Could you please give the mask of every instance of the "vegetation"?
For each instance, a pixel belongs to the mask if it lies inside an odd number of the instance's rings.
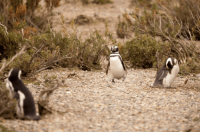
[[[100,4],[113,3],[113,1],[109,0],[82,0],[82,3],[85,4],[93,3]]]
[[[9,119],[14,119],[14,112],[13,112],[15,109],[16,104],[16,100],[14,99],[10,99],[8,95],[9,93],[9,92],[6,88],[4,83],[2,82],[1,81],[0,94],[0,117],[2,117],[6,119],[8,118]]]
[[[3,132],[16,132],[14,130],[10,130],[2,125],[0,125],[0,131]]]
[[[166,52],[166,49],[170,49],[168,43],[164,43],[155,41],[154,39],[145,35],[141,35],[143,36],[139,36],[136,38],[134,38],[126,43],[124,46],[122,45],[119,46],[122,56],[124,60],[129,60],[131,65],[131,67],[140,68],[152,68],[155,62],[157,62],[156,57],[155,58],[156,52],[160,51],[159,52],[159,53],[164,54],[167,56],[168,56],[169,52],[170,51]]]
[[[200,30],[199,25],[199,14],[196,12],[199,12],[200,3],[195,0],[182,0],[172,1],[160,0],[153,3],[152,1],[144,2],[147,0],[131,0],[138,6],[132,14],[128,14],[126,13],[123,15],[126,20],[126,23],[130,25],[129,27],[135,32],[136,36],[139,36],[145,34],[156,40],[156,36],[160,38],[160,41],[169,43],[170,48],[168,56],[172,56],[176,58],[181,62],[183,66],[190,67],[188,68],[180,68],[183,70],[190,69],[194,69],[187,72],[199,72],[200,67],[199,63],[199,59],[200,55],[198,50],[198,46],[195,42],[199,37]],[[191,65],[188,65],[189,61]],[[126,30],[123,31],[126,32]]]
[[[107,22],[106,25],[105,38],[96,31],[92,32],[89,38],[83,41],[77,33],[77,28],[74,24],[89,24],[93,20],[91,20],[85,16],[81,15],[71,22],[71,26],[72,32],[68,32],[64,20],[59,18],[64,29],[60,32],[54,32],[51,28],[50,16],[55,15],[51,12],[53,8],[59,6],[60,0],[45,0],[47,13],[37,16],[33,13],[40,8],[38,4],[40,0],[27,0],[25,5],[22,4],[24,0],[12,0],[4,1],[0,0],[0,53],[1,67],[0,72],[1,76],[1,80],[5,79],[4,75],[13,67],[17,67],[21,69],[24,76],[32,75],[46,69],[58,66],[61,67],[77,67],[83,70],[100,69],[100,59],[102,56],[107,57],[110,52],[107,45],[116,44],[116,40],[112,37],[112,33],[109,32]],[[119,37],[124,38],[130,34],[127,32],[134,31],[135,33],[135,37],[125,43],[124,45],[118,44],[120,52],[124,60],[130,61],[131,67],[140,68],[148,68],[155,67],[159,61],[171,56],[175,57],[182,63],[181,68],[181,74],[200,73],[200,67],[199,63],[200,53],[198,50],[198,45],[194,42],[200,38],[200,25],[199,19],[200,3],[195,0],[177,0],[175,3],[167,0],[160,0],[155,3],[147,0],[132,0],[133,3],[137,4],[137,7],[133,13],[130,14],[124,13],[122,22],[119,17],[119,23],[117,29],[117,33]],[[5,84],[0,87],[0,93],[2,93],[0,100],[0,106],[6,105],[5,110],[0,108],[0,116],[7,115],[12,119],[14,115],[9,114],[15,105],[15,100],[10,101],[7,97],[7,90],[3,87]],[[93,0],[92,2],[88,0],[82,0],[82,2],[86,4],[94,2],[94,3],[103,4],[113,2],[109,0]],[[7,103],[9,100],[10,104]]]
[[[88,39],[84,41],[82,41],[80,36],[77,35],[76,28],[73,20],[71,23],[71,28],[74,30],[70,34],[65,26],[64,21],[60,19],[63,26],[63,31],[59,33],[51,31],[51,24],[46,20],[51,13],[47,13],[43,20],[40,16],[35,16],[34,12],[39,5],[38,4],[39,0],[27,0],[26,5],[22,5],[23,1],[21,0],[13,0],[9,1],[0,1],[0,9],[1,14],[0,19],[0,41],[1,67],[0,72],[1,76],[0,79],[3,80],[7,77],[4,76],[11,68],[16,67],[21,68],[23,76],[27,76],[32,75],[46,69],[51,68],[55,66],[68,67],[77,67],[83,70],[100,69],[100,56],[108,56],[109,52],[110,52],[106,44],[108,42],[97,32],[99,31],[94,31]],[[15,102],[11,104],[7,102],[11,102],[6,93],[7,91],[4,87],[0,87],[1,93],[5,96],[1,96],[0,101],[0,106],[10,105],[7,107],[2,108],[0,112],[0,116],[9,115],[9,112],[13,113],[12,111],[15,105]],[[52,8],[59,5],[59,1],[51,1],[56,3],[49,3],[50,1],[46,0],[46,4],[48,12],[51,12]],[[11,6],[9,10],[7,10],[7,6]],[[14,118],[12,115],[7,118]],[[34,7],[30,7],[33,3]],[[9,13],[9,17],[5,15]],[[43,26],[42,22],[46,23]],[[5,87],[5,84],[1,85]],[[39,22],[38,19],[41,19]]]

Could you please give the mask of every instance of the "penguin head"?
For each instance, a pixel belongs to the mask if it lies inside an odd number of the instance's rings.
[[[167,59],[166,62],[166,68],[168,69],[172,69],[174,65],[178,65],[178,63],[177,59],[171,57]]]
[[[21,79],[21,70],[17,68],[12,68],[14,69],[11,69],[8,75],[8,78],[11,82],[17,80]]]
[[[111,48],[111,52],[114,53],[119,53],[119,49],[118,46],[112,46]]]

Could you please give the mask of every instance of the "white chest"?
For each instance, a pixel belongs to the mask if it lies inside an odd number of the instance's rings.
[[[23,109],[25,96],[21,91],[18,91],[19,97],[18,104],[16,106],[16,112],[19,118],[22,118],[24,115],[24,107]]]
[[[164,87],[170,87],[173,82],[178,74],[179,70],[179,65],[177,64],[176,66],[175,64],[172,70],[170,75],[170,73],[166,74],[168,75],[163,79],[163,83]]]
[[[119,57],[117,56],[113,57],[110,57],[110,68],[112,75],[113,78],[119,79],[123,77],[124,77],[125,73],[122,63]]]

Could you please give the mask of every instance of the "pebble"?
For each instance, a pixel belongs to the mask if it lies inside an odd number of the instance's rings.
[[[34,83],[27,84],[34,97],[35,101],[37,103],[40,90],[46,89],[45,83],[43,79],[47,72],[49,76],[56,75],[57,77],[62,76],[65,80],[65,85],[56,89],[50,97],[49,108],[60,111],[64,111],[67,113],[61,114],[54,114],[43,117],[40,121],[12,120],[4,120],[1,124],[18,132],[29,132],[33,131],[44,132],[53,131],[57,132],[74,131],[115,131],[113,132],[122,131],[153,131],[157,132],[166,131],[185,131],[189,129],[194,130],[192,129],[200,128],[200,94],[199,90],[187,89],[177,84],[183,84],[186,78],[185,76],[177,77],[173,85],[174,89],[160,88],[152,88],[148,86],[154,81],[153,75],[157,72],[151,69],[143,70],[128,70],[128,74],[125,81],[119,80],[115,80],[115,83],[112,83],[110,73],[108,73],[108,76],[104,76],[105,72],[91,71],[81,71],[77,70],[73,71],[63,69],[63,71],[50,70],[39,73],[37,78],[41,85],[34,85]],[[199,82],[191,79],[186,85],[187,87],[195,85],[199,85]],[[82,79],[76,77],[68,78],[69,73],[74,73]]]

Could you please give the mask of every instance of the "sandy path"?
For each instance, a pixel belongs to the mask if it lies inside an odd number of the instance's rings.
[[[127,132],[134,131],[154,131],[158,132],[165,131],[184,131],[190,128],[193,130],[200,128],[200,92],[193,90],[186,90],[177,85],[184,83],[185,77],[177,77],[174,83],[175,89],[166,89],[150,88],[149,86],[154,80],[155,71],[151,70],[128,70],[128,76],[123,84],[120,80],[113,84],[110,80],[110,76],[106,77],[104,72],[92,71],[94,72],[74,71],[70,71],[66,69],[57,70],[44,71],[38,75],[38,80],[41,85],[34,85],[34,83],[29,83],[28,86],[32,92],[36,100],[37,100],[40,91],[44,89],[44,76],[56,76],[65,80],[65,86],[61,87],[54,92],[51,98],[50,107],[62,111],[66,111],[66,113],[61,115],[59,114],[51,115],[44,117],[39,121],[4,120],[0,123],[10,128],[14,129],[19,132],[57,132],[78,131],[82,131],[86,132],[91,131],[112,131],[116,132],[127,131]],[[197,88],[199,88],[199,81],[195,81],[189,80],[188,85],[196,83]],[[79,77],[66,78],[69,74],[75,72]]]

